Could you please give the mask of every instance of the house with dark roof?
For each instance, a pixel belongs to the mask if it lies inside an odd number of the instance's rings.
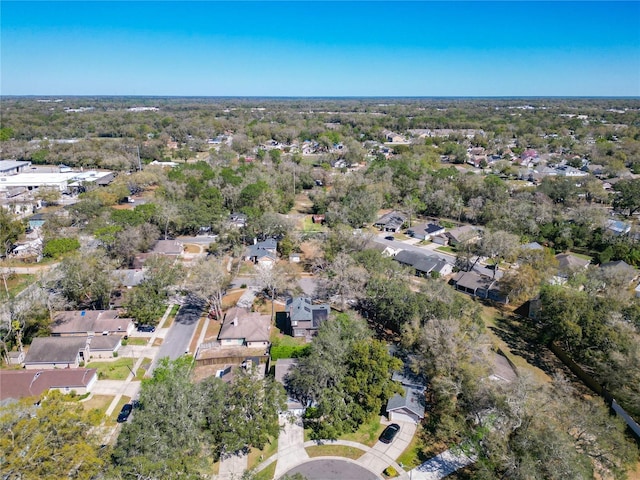
[[[382,231],[391,232],[398,232],[402,227],[406,220],[406,216],[405,215],[395,211],[393,211],[384,215],[377,220],[373,225],[378,228]]]
[[[0,370],[0,401],[15,400],[28,397],[38,397],[51,390],[58,390],[65,394],[74,392],[79,395],[89,393],[97,381],[97,369],[74,368],[72,369],[34,370],[16,370],[8,371]]]
[[[418,423],[424,418],[426,405],[425,400],[425,393],[426,383],[424,379],[412,372],[405,366],[403,370],[393,373],[392,380],[399,382],[404,390],[403,395],[396,394],[388,400],[386,408],[387,414],[390,421],[400,421]]]
[[[247,309],[237,307],[233,307],[226,312],[218,337],[221,347],[238,347],[245,346],[251,348],[267,348],[270,343],[270,334],[271,320],[270,316],[261,314],[257,312],[251,312]]]
[[[310,298],[306,297],[295,297],[287,300],[286,307],[287,326],[289,330],[289,334],[295,337],[310,337],[316,334],[321,324],[329,318],[330,308],[328,304],[313,304]]]
[[[50,329],[52,336],[83,336],[106,335],[118,335],[122,336],[131,334],[134,329],[134,321],[130,318],[120,318],[117,310],[82,310],[80,311],[62,311],[54,313],[53,317],[53,321]]]
[[[508,297],[502,293],[498,282],[495,278],[477,273],[473,271],[469,272],[460,271],[454,276],[451,282],[455,289],[462,292],[478,298],[491,300],[500,303],[509,303]]]
[[[445,228],[437,224],[431,223],[420,224],[422,225],[413,226],[407,230],[407,235],[416,238],[423,240],[430,240],[433,236],[440,235],[445,233]]]
[[[405,250],[402,250],[394,256],[394,261],[395,260],[402,264],[410,267],[415,270],[415,275],[424,277],[428,275],[432,275],[437,274],[441,276],[450,274],[453,270],[453,266],[442,258],[431,255],[427,255],[417,252]]]

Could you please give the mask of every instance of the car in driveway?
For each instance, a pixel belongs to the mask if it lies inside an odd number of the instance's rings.
[[[391,443],[394,439],[400,430],[400,426],[394,423],[389,425],[388,425],[382,433],[379,438],[380,442],[387,444]]]
[[[131,413],[133,406],[130,404],[124,404],[117,418],[117,422],[120,423],[126,422]]]
[[[141,332],[151,333],[155,331],[155,326],[150,325],[146,325],[142,324],[144,325],[138,325],[137,329],[140,333]]]

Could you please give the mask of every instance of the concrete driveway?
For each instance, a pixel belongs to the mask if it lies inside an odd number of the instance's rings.
[[[284,474],[293,467],[309,459],[309,457],[304,447],[304,432],[302,419],[297,417],[293,423],[286,415],[280,415],[280,422],[281,428],[278,440],[278,458],[274,478],[278,478]]]
[[[402,422],[398,421],[393,423],[400,425],[400,431],[389,445],[379,441],[366,453],[357,460],[357,461],[373,471],[382,473],[382,471],[391,465],[400,472],[402,471],[396,462],[396,460],[404,451],[410,443],[416,431],[417,425],[411,422]]]

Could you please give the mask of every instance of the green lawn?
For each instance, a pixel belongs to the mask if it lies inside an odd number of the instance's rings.
[[[367,423],[363,424],[356,432],[344,435],[339,438],[343,440],[353,441],[364,444],[371,447],[376,443],[380,435],[386,426],[382,424],[381,425],[379,416],[374,416],[374,418]]]
[[[362,456],[366,451],[354,447],[339,445],[315,445],[317,446],[306,447],[305,449],[310,457],[329,456],[335,456],[349,458],[354,460]]]
[[[396,460],[398,464],[405,467],[405,469],[412,469],[420,465],[424,460],[424,455],[422,452],[422,447],[419,434],[416,432],[411,441],[402,454]]]
[[[593,257],[585,254],[582,254],[574,252],[568,252],[572,255],[579,258],[585,260],[590,261],[594,258]]]
[[[254,480],[272,480],[275,474],[276,464],[278,462],[274,462],[272,463],[254,476]]]
[[[437,251],[440,251],[445,253],[454,254],[456,253],[455,249],[451,247],[447,246],[441,246],[436,248]]]
[[[132,345],[143,346],[147,345],[149,339],[147,338],[133,337],[129,337],[128,341],[127,339],[126,341],[128,345]]]
[[[276,437],[261,450],[255,448],[251,449],[248,455],[248,466],[249,470],[254,468],[261,463],[266,460],[277,452],[278,448],[278,438]]]
[[[302,227],[302,231],[307,233],[312,232],[319,232],[326,231],[327,229],[328,228],[320,224],[313,223],[311,216],[305,216],[303,222]]]
[[[113,411],[110,417],[106,420],[105,424],[115,424],[118,416],[121,410],[124,405],[130,402],[131,398],[127,396],[122,396],[116,407]]]
[[[88,363],[85,368],[96,368],[98,371],[98,379],[117,380],[125,380],[131,372],[130,368],[133,368],[133,358],[120,358],[116,360],[107,362],[99,362],[97,361]]]

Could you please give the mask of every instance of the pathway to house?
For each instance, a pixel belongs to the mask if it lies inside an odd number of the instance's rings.
[[[355,461],[381,478],[381,472],[391,465],[399,472],[398,480],[439,480],[449,475],[459,469],[474,463],[478,458],[473,455],[469,456],[457,447],[446,451],[432,458],[410,471],[406,471],[395,461],[409,445],[415,433],[417,426],[410,422],[401,422],[401,431],[391,444],[385,444],[379,441],[372,447],[356,442],[342,440],[304,441],[304,434],[301,420],[291,423],[281,418],[281,423],[284,427],[279,436],[278,452],[256,467],[255,472],[259,472],[273,463],[277,462],[273,479],[277,479],[292,469],[307,462],[310,458],[304,448],[322,444],[350,446],[366,452]]]

